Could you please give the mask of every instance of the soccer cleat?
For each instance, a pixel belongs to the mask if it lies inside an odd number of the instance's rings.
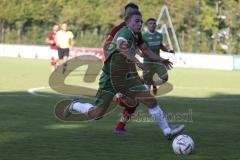
[[[154,86],[153,84],[153,94],[156,95],[157,95],[158,90],[157,86]]]
[[[127,132],[124,127],[125,127],[125,124],[123,122],[119,122],[116,129],[112,132],[115,134],[123,135],[128,133]]]
[[[76,97],[74,97],[72,101],[69,105],[65,107],[63,114],[64,117],[66,118],[70,116],[74,111],[73,110],[73,106],[76,101],[77,103],[79,99]]]
[[[168,140],[172,140],[172,139],[183,131],[185,127],[185,125],[178,125],[180,126],[176,126],[171,129],[170,133],[165,136]]]
[[[65,107],[63,114],[63,115],[66,119],[68,117],[72,114],[72,110],[74,102],[72,102],[72,103]]]
[[[124,129],[115,129],[113,132],[113,134],[124,135],[126,135],[128,132]]]

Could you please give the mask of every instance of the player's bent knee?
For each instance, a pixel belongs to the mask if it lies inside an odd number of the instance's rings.
[[[163,77],[162,76],[163,83],[167,82],[168,80],[168,75],[167,75]]]

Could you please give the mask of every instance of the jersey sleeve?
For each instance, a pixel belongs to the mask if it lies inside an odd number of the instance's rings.
[[[130,39],[131,39],[132,35],[131,31],[130,31],[126,28],[122,28],[119,32],[119,33],[116,40],[117,40],[117,42],[120,40],[126,41],[128,44]]]

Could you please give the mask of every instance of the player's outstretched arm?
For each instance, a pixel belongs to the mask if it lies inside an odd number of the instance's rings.
[[[168,69],[171,69],[173,64],[171,64],[173,63],[168,60],[170,59],[165,59],[161,57],[160,57],[155,54],[149,49],[147,47],[144,43],[139,46],[139,47],[143,54],[147,56],[151,59],[155,61],[159,61],[159,62],[164,64]]]
[[[175,54],[175,51],[166,47],[162,42],[160,45],[160,49],[163,51]]]
[[[129,60],[136,63],[138,67],[142,69],[143,70],[145,70],[145,68],[141,62],[135,57],[133,53],[131,53],[130,46],[126,41],[122,40],[118,40],[117,43],[117,50],[118,50],[120,54],[122,54]]]

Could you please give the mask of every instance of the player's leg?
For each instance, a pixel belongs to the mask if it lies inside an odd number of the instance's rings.
[[[56,61],[53,56],[52,58],[51,56],[50,63],[52,71],[54,71],[56,68]]]
[[[152,66],[150,62],[148,63],[149,62],[145,62],[144,65],[147,69],[148,67],[148,71],[143,71],[143,77],[145,85],[147,90],[150,91],[151,89],[151,85],[155,84],[154,83],[153,78],[154,73],[155,75],[154,69],[153,71]]]
[[[128,98],[133,99],[142,103],[146,106],[148,107],[149,113],[153,118],[155,121],[159,126],[163,133],[167,138],[171,138],[175,135],[179,133],[183,130],[184,126],[182,125],[176,128],[172,129],[170,128],[162,110],[160,106],[157,102],[157,101],[153,95],[152,96],[148,90],[147,92],[144,86],[144,85],[138,76],[132,77],[134,76],[126,77],[127,73],[133,73],[137,72],[136,69],[135,64],[131,63],[126,63],[126,59],[123,55],[119,54],[116,54],[116,55],[112,57],[112,61],[115,61],[114,65],[111,65],[111,69],[119,72],[113,72],[110,74],[112,83],[115,90],[127,96]]]
[[[63,50],[62,48],[58,48],[58,52],[59,62],[58,60],[59,64],[60,65],[61,65],[63,60],[64,55]]]
[[[122,134],[126,133],[125,128],[124,128],[127,122],[128,121],[135,110],[135,109],[138,104],[138,102],[136,100],[124,95],[124,91],[126,87],[127,79],[131,80],[131,77],[138,76],[136,70],[132,71],[131,72],[131,68],[135,67],[135,64],[133,63],[128,63],[126,59],[123,55],[119,54],[117,54],[112,56],[111,59],[111,81],[116,92],[118,92],[117,96],[116,94],[115,102],[121,106],[126,107],[123,111],[122,116],[120,120],[117,125],[116,129],[115,129],[114,133],[121,134]]]
[[[154,64],[154,69],[155,71],[158,75],[159,79],[154,82],[154,86],[156,86],[166,83],[168,80],[168,75],[167,68],[162,64]]]
[[[180,125],[173,128],[170,128],[167,120],[165,116],[163,111],[162,110],[160,105],[157,101],[154,96],[152,96],[149,92],[145,91],[147,92],[141,92],[135,93],[136,99],[140,102],[144,104],[148,109],[150,115],[158,125],[161,130],[163,134],[167,139],[171,139],[178,134],[182,132],[185,126],[184,125]]]
[[[155,98],[148,92],[140,81],[137,80],[134,82],[135,86],[138,85],[140,86],[135,88],[135,91],[133,88],[133,86],[128,86],[125,88],[132,88],[133,90],[127,91],[126,89],[125,91],[121,90],[121,92],[125,93],[130,98],[134,99],[142,103],[149,108],[149,113],[153,118],[159,126],[165,136],[168,138],[170,137],[170,138],[174,135],[178,133],[182,130],[180,126],[180,128],[178,128],[177,132],[172,132],[171,128],[170,128],[166,119],[163,112],[162,112],[161,108],[158,104]],[[124,123],[120,123],[120,127],[124,127],[125,125]],[[123,119],[123,122],[129,120],[127,119]],[[132,83],[128,81],[127,84],[131,84]],[[137,90],[137,88],[138,88],[141,90]],[[140,88],[142,88],[142,91],[141,89]],[[133,82],[133,80],[131,81]],[[126,115],[125,117],[127,117]]]
[[[102,117],[109,109],[109,107],[112,101],[115,94],[115,93],[113,89],[108,75],[107,75],[103,72],[101,75],[99,83],[99,90],[98,90],[94,104],[87,103],[83,103],[78,100],[79,99],[73,101],[70,105],[66,107],[64,113],[65,117],[71,116],[70,115],[74,112],[84,114],[93,119],[98,119]]]
[[[152,66],[151,68],[155,75],[155,73],[158,75],[159,79],[155,80],[152,85],[153,85],[153,91],[154,95],[156,95],[158,91],[158,86],[164,84],[166,81],[167,83],[168,77],[168,75],[166,67],[163,65],[158,63],[154,63],[154,62],[150,65]]]
[[[77,113],[84,114],[90,118],[93,119],[98,119],[102,118],[105,113],[106,113],[114,95],[112,93],[99,90],[94,104],[88,103],[83,103],[78,99],[73,101],[70,105],[66,107],[64,111],[64,115],[66,118],[72,114],[73,113]]]
[[[63,59],[62,64],[63,62],[63,68],[62,73],[64,74],[67,68],[67,63],[69,55],[70,50],[68,49],[70,48],[67,48],[63,49]]]
[[[57,60],[58,58],[57,51],[58,50],[54,49],[49,48],[49,54],[51,55],[50,64],[52,71],[54,71],[56,69],[57,65]]]
[[[122,112],[121,117],[119,121],[115,130],[114,129],[114,133],[119,134],[126,134],[127,132],[125,128],[125,127],[127,123],[131,118],[139,104],[139,102],[133,99],[131,99],[124,95],[120,93],[117,93],[114,98],[115,103],[124,108]],[[149,90],[148,88],[147,90]]]
[[[136,109],[139,104],[138,101],[136,104],[136,101],[132,99],[130,99],[123,95],[119,93],[117,95],[116,93],[115,100],[116,98],[115,102],[119,105],[125,108],[123,110],[121,116],[121,117],[113,133],[118,134],[125,134],[128,132],[125,129],[125,127],[128,121],[129,121]]]

